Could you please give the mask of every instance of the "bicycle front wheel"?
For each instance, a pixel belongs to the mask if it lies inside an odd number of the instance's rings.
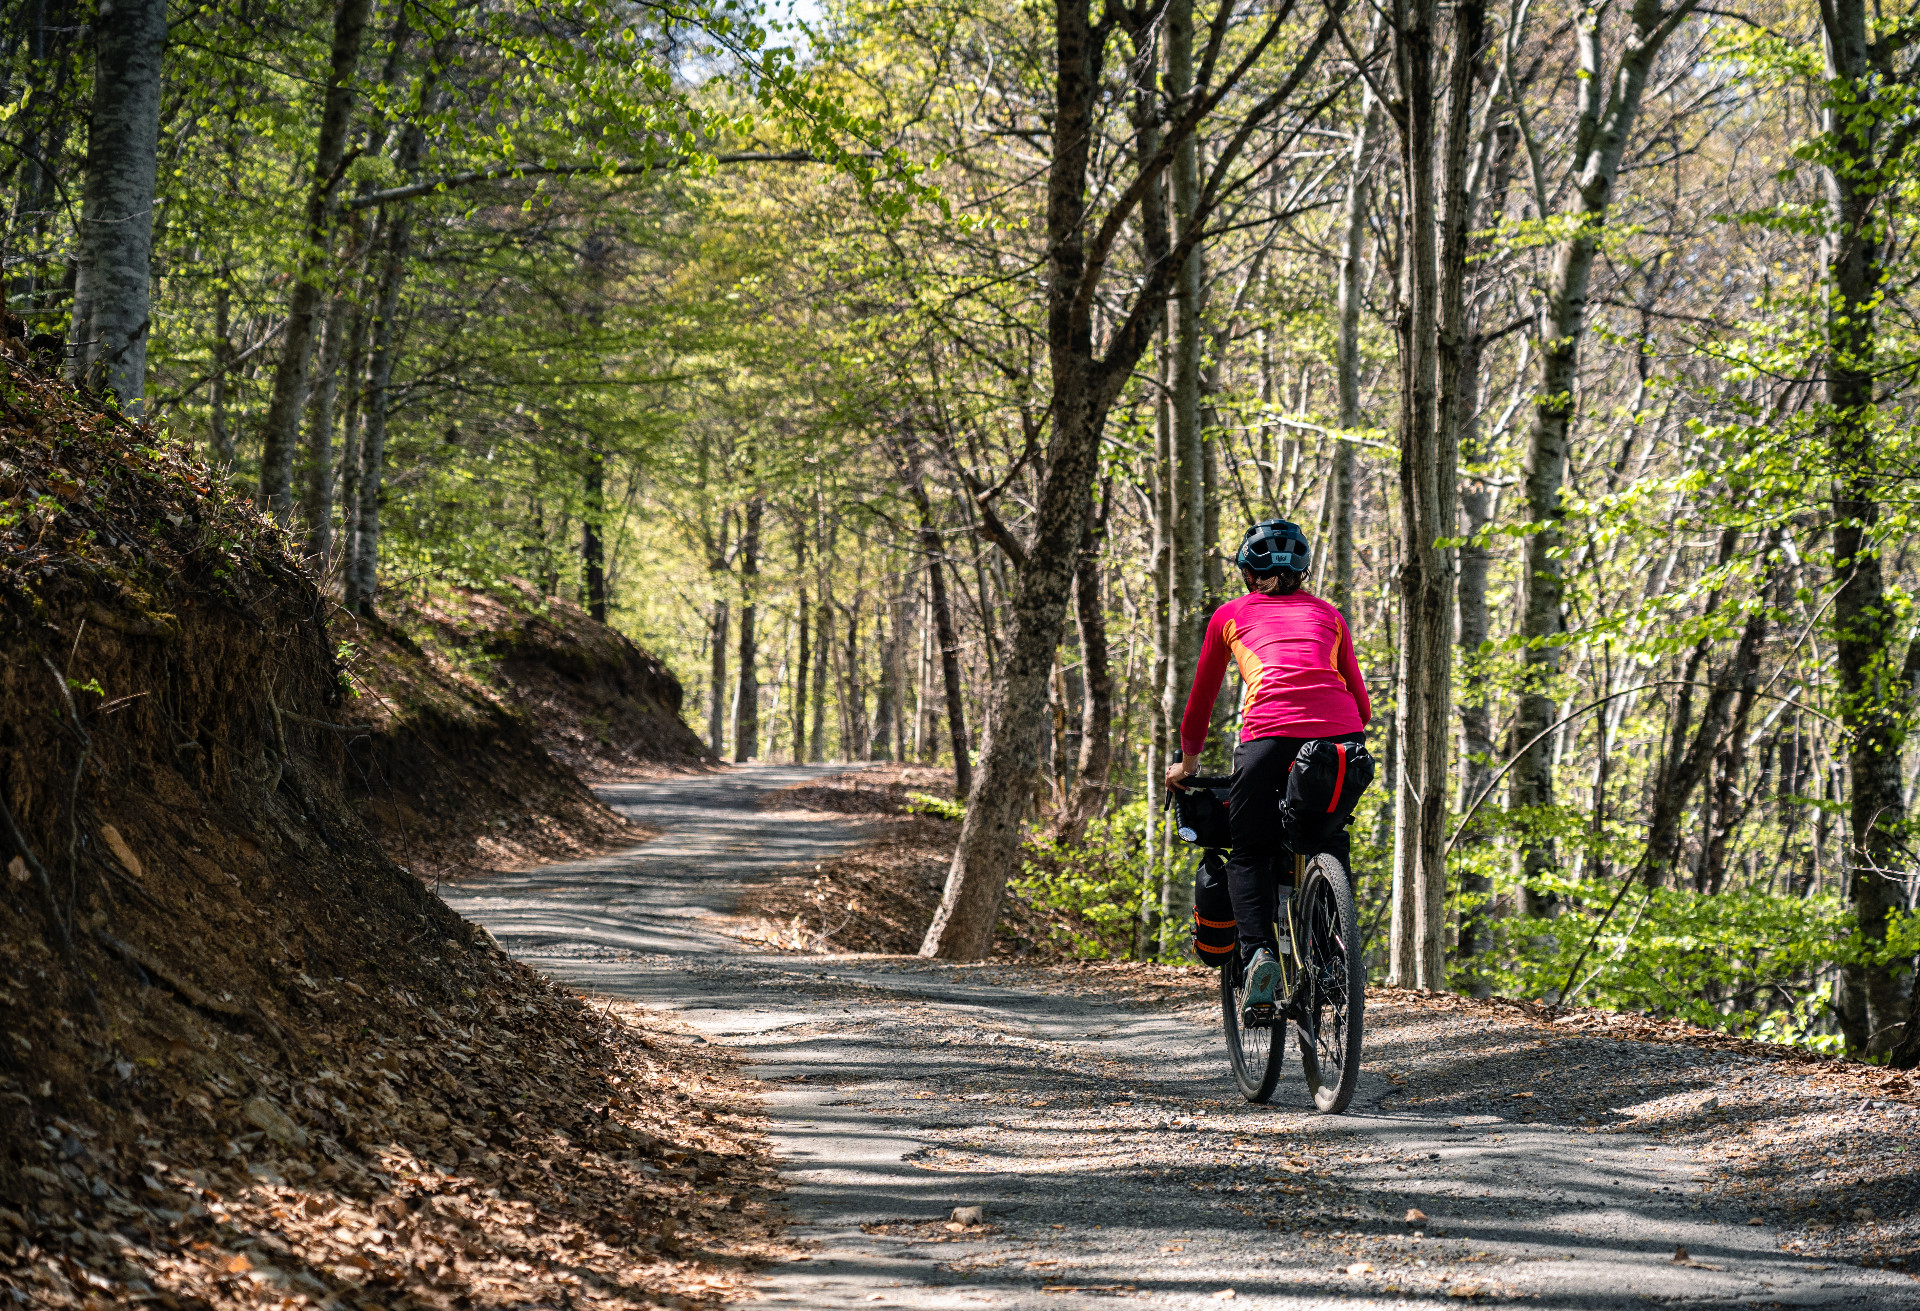
[[[1303,1070],[1318,1110],[1334,1115],[1348,1109],[1357,1083],[1363,1040],[1365,975],[1354,900],[1347,873],[1335,857],[1322,853],[1311,860],[1298,901],[1297,944],[1302,970],[1297,1010]]]
[[[1245,1027],[1242,1022],[1242,1010],[1247,988],[1245,973],[1236,948],[1235,955],[1220,968],[1220,989],[1225,1040],[1236,1081],[1245,1099],[1251,1103],[1265,1103],[1270,1099],[1278,1083],[1284,1059],[1286,1022],[1277,1016],[1267,1027]]]

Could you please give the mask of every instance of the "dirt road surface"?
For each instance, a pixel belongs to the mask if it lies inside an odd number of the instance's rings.
[[[1272,1107],[1247,1106],[1235,1092],[1218,1033],[1218,1009],[1190,988],[1124,1004],[1084,985],[1100,976],[1016,966],[960,967],[908,959],[754,954],[713,925],[751,873],[824,859],[864,836],[848,816],[754,809],[761,793],[845,768],[744,766],[716,774],[602,788],[603,799],[664,835],[626,854],[493,877],[446,891],[453,907],[488,926],[509,950],[569,983],[676,1011],[711,1040],[735,1049],[764,1081],[799,1237],[814,1254],[768,1272],[762,1292],[771,1303],[805,1307],[1088,1308],[1111,1305],[1288,1307],[1521,1306],[1585,1311],[1664,1304],[1920,1308],[1920,1284],[1911,1275],[1784,1252],[1776,1223],[1729,1196],[1704,1159],[1672,1141],[1672,1119],[1709,1109],[1706,1090],[1742,1078],[1741,1057],[1613,1041],[1605,1053],[1535,1042],[1525,1031],[1388,1004],[1369,1011],[1368,1067],[1349,1115],[1312,1115],[1295,1059]],[[985,1223],[954,1230],[950,1211],[980,1205]]]

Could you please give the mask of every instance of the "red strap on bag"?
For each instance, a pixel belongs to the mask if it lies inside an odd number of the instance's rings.
[[[1344,744],[1336,744],[1337,760],[1337,772],[1330,802],[1326,813],[1334,813],[1339,803],[1343,787],[1347,764],[1347,759]]]

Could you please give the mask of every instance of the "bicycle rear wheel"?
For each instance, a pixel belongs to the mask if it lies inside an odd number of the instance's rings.
[[[1245,1099],[1251,1103],[1265,1103],[1270,1099],[1278,1083],[1284,1059],[1286,1025],[1278,1014],[1268,1027],[1249,1028],[1242,1025],[1242,1007],[1246,993],[1245,969],[1236,953],[1220,969],[1220,989],[1225,1040],[1236,1081]]]
[[[1342,1113],[1350,1104],[1357,1082],[1363,1041],[1365,976],[1354,901],[1347,873],[1335,857],[1324,854],[1312,858],[1298,899],[1297,940],[1302,973],[1296,1000],[1302,1062],[1307,1083],[1319,1111],[1330,1114]]]

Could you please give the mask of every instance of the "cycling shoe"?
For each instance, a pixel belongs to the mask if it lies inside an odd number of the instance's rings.
[[[1247,989],[1243,1005],[1243,1022],[1253,1027],[1261,1018],[1270,1021],[1275,1001],[1275,995],[1282,979],[1282,967],[1270,949],[1259,948],[1247,966]]]

